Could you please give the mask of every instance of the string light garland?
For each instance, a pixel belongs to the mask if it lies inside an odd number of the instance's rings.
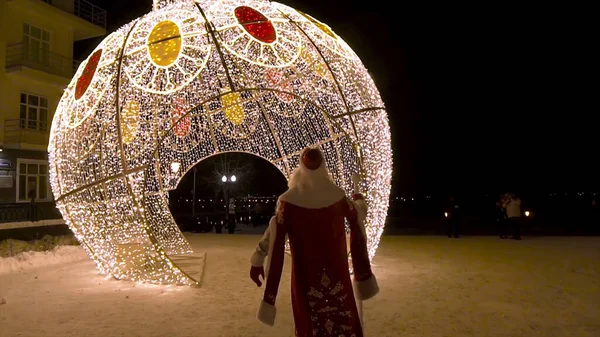
[[[299,164],[300,153],[307,146],[319,146],[334,180],[350,194],[354,191],[351,176],[360,172],[362,179],[361,188],[370,207],[366,222],[370,258],[375,255],[387,213],[392,167],[389,125],[384,105],[372,78],[351,48],[327,26],[311,16],[279,3],[259,0],[182,0],[156,1],[153,11],[109,35],[81,65],[62,97],[53,120],[49,145],[50,179],[57,206],[66,222],[100,271],[115,278],[161,284],[193,285],[198,283],[171,261],[170,256],[191,253],[192,249],[175,223],[168,207],[168,191],[174,189],[185,173],[198,162],[215,154],[233,151],[250,153],[271,161],[287,178]]]

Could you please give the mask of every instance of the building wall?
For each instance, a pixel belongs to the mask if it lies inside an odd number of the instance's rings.
[[[17,172],[16,167],[18,158],[34,159],[47,161],[48,157],[48,153],[43,151],[34,151],[11,149],[4,149],[0,154],[0,159],[5,163],[10,163],[11,167],[10,169],[4,169],[0,170],[0,176],[4,177],[7,175],[11,176],[11,180],[10,187],[4,187],[6,182],[0,186],[0,204],[7,203],[16,203],[16,185],[17,187],[16,178]]]
[[[0,0],[0,222],[9,222],[17,218],[21,221],[52,219],[61,218],[54,203],[49,183],[45,192],[41,191],[39,185],[42,179],[40,170],[45,169],[44,175],[48,175],[47,162],[48,158],[47,147],[49,132],[56,108],[65,89],[71,80],[73,64],[73,47],[74,41],[106,35],[105,28],[89,22],[85,18],[74,15],[74,0],[53,0],[50,4],[37,0]],[[46,98],[48,102],[47,131],[33,131],[19,128],[21,93],[30,94]],[[22,56],[23,47],[9,47],[24,44],[24,23],[49,32],[49,58],[41,57],[49,63],[40,64],[38,59],[27,59]],[[46,195],[47,198],[38,197],[33,204],[24,198],[30,186],[37,186],[37,196]],[[5,129],[7,120],[14,120],[8,145]],[[20,201],[18,195],[19,186],[26,186]],[[19,161],[23,162],[21,176],[19,180]],[[38,178],[30,184],[29,180],[32,174]],[[6,67],[9,56],[11,58],[10,69]],[[57,59],[60,67],[54,67]],[[11,48],[8,56],[6,48]]]
[[[72,60],[73,49],[73,32],[71,27],[65,25],[53,15],[46,15],[42,12],[23,10],[19,7],[9,6],[4,0],[1,4],[0,33],[0,118],[0,143],[4,143],[4,125],[6,119],[19,119],[19,98],[21,92],[33,94],[46,97],[49,101],[49,110],[48,123],[50,123],[65,86],[68,84],[68,79],[38,71],[22,71],[6,73],[6,54],[7,46],[21,43],[23,39],[23,24],[28,24],[50,32],[50,52]]]

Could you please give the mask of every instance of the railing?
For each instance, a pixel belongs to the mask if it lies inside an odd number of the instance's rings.
[[[57,210],[54,202],[37,202],[35,203],[16,203],[0,204],[0,224],[5,223],[48,220],[61,219],[62,217],[59,211]],[[0,229],[2,229],[1,225]]]
[[[73,14],[91,23],[106,29],[106,11],[103,9],[84,0],[75,0],[74,6],[74,10]]]
[[[47,145],[49,138],[49,132],[46,130],[40,130],[30,129],[26,128],[26,124],[24,120],[18,119],[5,119],[4,136],[4,143],[7,144],[24,143],[38,145]]]
[[[0,223],[4,223],[26,221],[32,221],[33,217],[33,211],[32,207],[29,203],[19,204],[0,204]]]
[[[88,2],[84,0],[40,0],[66,12],[70,13],[87,21],[93,24],[101,27],[106,29],[106,11],[103,9]]]
[[[38,49],[31,48],[25,44],[20,43],[7,46],[6,55],[6,66],[7,70],[13,67],[23,66],[71,79],[70,78],[74,75],[74,60],[71,58]]]

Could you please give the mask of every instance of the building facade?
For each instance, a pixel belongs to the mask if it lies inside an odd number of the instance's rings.
[[[78,67],[78,62],[73,59],[73,42],[106,35],[106,11],[83,0],[0,0],[0,222],[34,220],[61,217],[55,208],[48,178],[48,160],[47,151],[50,127],[54,113],[62,94]]]

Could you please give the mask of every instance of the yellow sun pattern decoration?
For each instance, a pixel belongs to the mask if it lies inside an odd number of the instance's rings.
[[[164,21],[157,24],[152,30],[148,38],[147,47],[148,45],[148,52],[153,62],[157,65],[163,67],[167,67],[174,63],[179,55],[181,49],[182,43],[179,27],[173,21]]]
[[[235,125],[241,125],[244,119],[244,111],[241,102],[241,98],[239,92],[232,92],[227,94],[222,97],[223,107],[224,113],[226,118]]]
[[[146,92],[164,94],[169,94],[179,90],[193,81],[207,64],[213,46],[207,43],[207,34],[203,18],[197,13],[186,10],[174,10],[168,13],[161,11],[153,12],[135,25],[129,37],[127,46],[125,47],[124,70],[131,82],[137,87]]]
[[[389,124],[384,104],[368,71],[347,44],[327,26],[310,16],[278,3],[260,0],[155,0],[154,10],[124,26],[107,37],[82,64],[61,98],[52,125],[48,150],[50,182],[57,206],[66,222],[101,273],[117,278],[157,284],[197,285],[198,281],[179,266],[175,257],[192,253],[191,247],[173,219],[168,206],[168,192],[175,188],[186,172],[203,159],[225,152],[247,152],[268,160],[287,177],[298,167],[301,151],[308,146],[320,147],[335,182],[349,194],[353,192],[352,174],[359,173],[363,177],[360,186],[369,206],[366,227],[370,257],[375,255],[387,213],[392,168]]]

